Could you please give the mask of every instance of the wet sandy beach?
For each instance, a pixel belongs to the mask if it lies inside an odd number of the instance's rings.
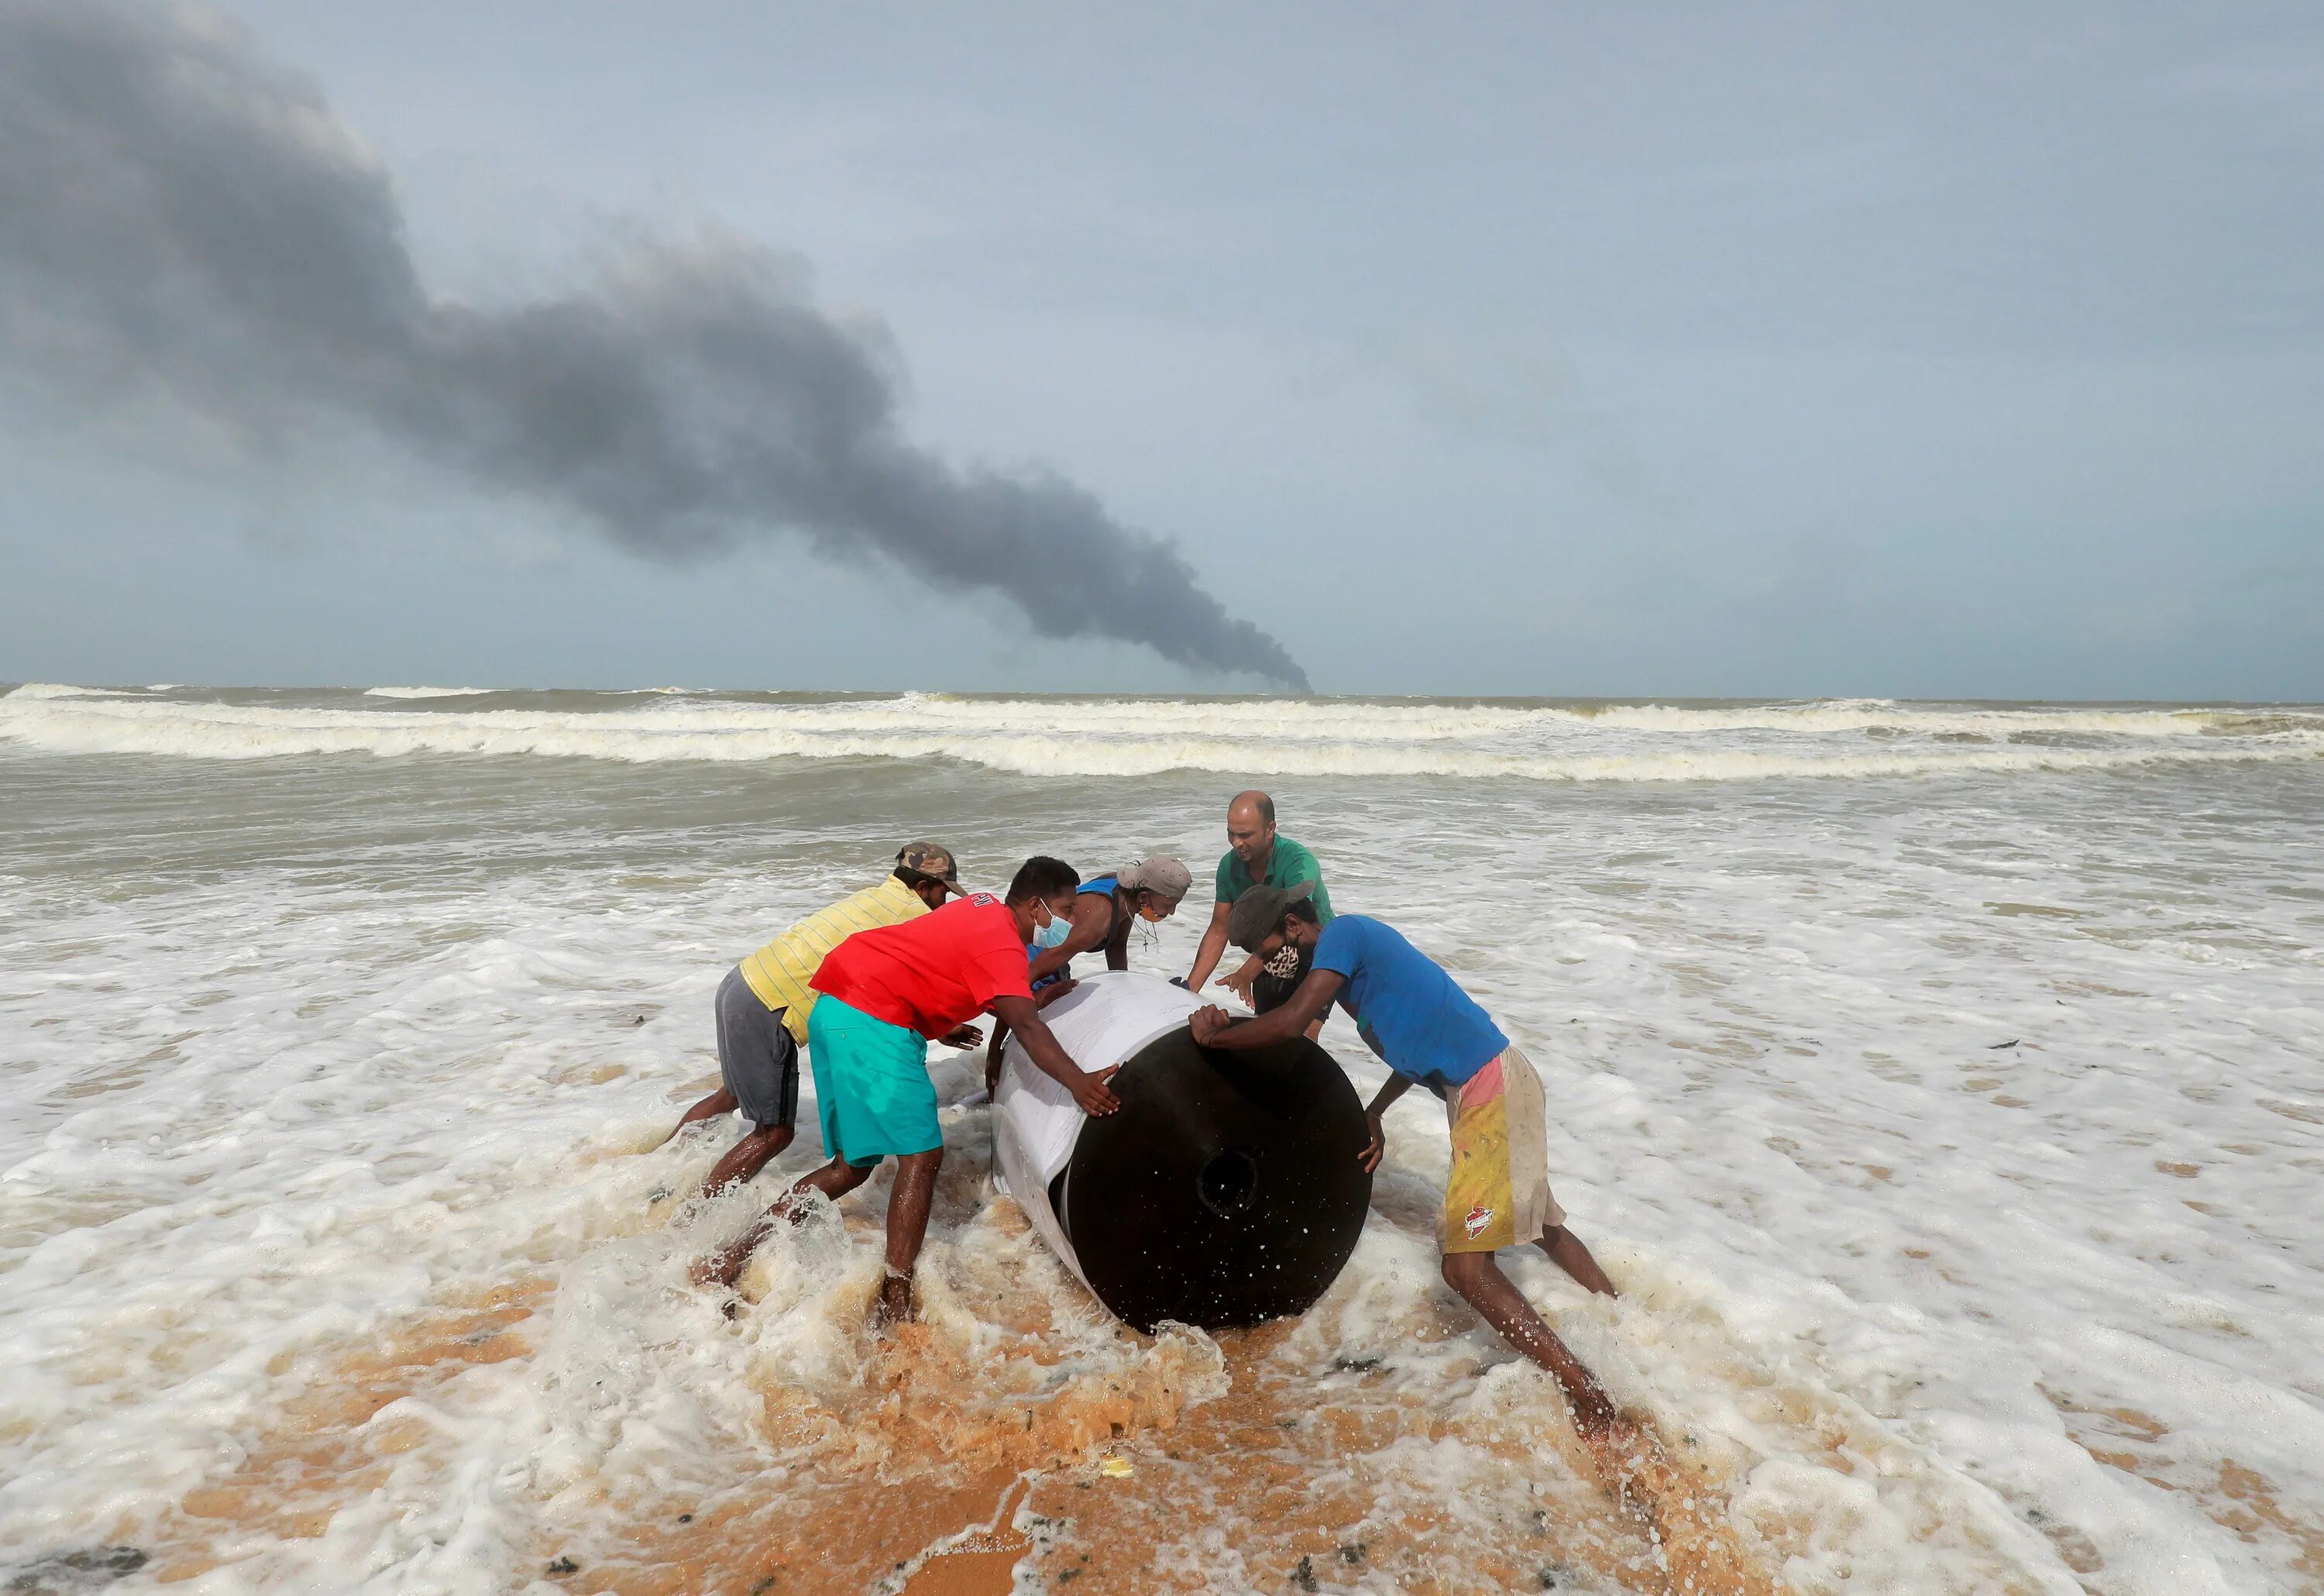
[[[2324,1267],[2307,1217],[2324,1162],[2324,776],[2308,713],[1958,706],[1280,704],[493,694],[417,701],[322,694],[0,698],[0,1586],[120,1590],[497,1592],[1056,1590],[2300,1592],[2324,1583]],[[1443,958],[1542,1067],[1557,1194],[1626,1297],[1594,1303],[1536,1256],[1508,1266],[1662,1450],[1606,1463],[1576,1442],[1554,1387],[1485,1332],[1439,1281],[1432,1232],[1446,1156],[1440,1118],[1399,1103],[1370,1220],[1345,1274],[1308,1316],[1246,1334],[1137,1336],[1111,1322],[991,1188],[985,1110],[951,1109],[918,1325],[880,1342],[865,1334],[885,1179],[770,1248],[733,1318],[684,1272],[821,1155],[813,1129],[751,1189],[700,1208],[681,1201],[726,1144],[724,1126],[656,1145],[712,1073],[709,994],[734,957],[863,879],[869,839],[938,835],[985,885],[1037,848],[1098,868],[1157,849],[1215,858],[1219,797],[1259,775],[1330,872],[1335,901],[1380,915]],[[1184,916],[1132,946],[1137,967],[1183,969],[1196,929]],[[1340,1026],[1324,1042],[1364,1089],[1379,1068]],[[948,1102],[974,1071],[938,1052]]]

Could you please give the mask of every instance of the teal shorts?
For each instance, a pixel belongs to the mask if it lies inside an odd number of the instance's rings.
[[[808,1014],[808,1048],[825,1152],[856,1167],[869,1167],[888,1155],[903,1156],[940,1149],[943,1141],[934,1086],[927,1069],[927,1041],[917,1031],[876,1019],[828,995],[821,995]]]

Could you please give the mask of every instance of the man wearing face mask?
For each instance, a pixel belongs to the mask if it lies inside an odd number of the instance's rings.
[[[887,1271],[877,1315],[881,1323],[911,1316],[911,1273],[925,1234],[943,1142],[935,1092],[926,1072],[926,1040],[945,1036],[979,1012],[990,1013],[1016,1031],[1031,1063],[1065,1086],[1086,1114],[1109,1115],[1120,1104],[1105,1083],[1113,1071],[1082,1071],[1040,1019],[1028,978],[1028,946],[1039,929],[1068,916],[1079,885],[1076,872],[1059,860],[1036,856],[1020,867],[1004,900],[980,893],[911,921],[852,936],[825,959],[811,985],[820,994],[810,1017],[810,1057],[828,1164],[805,1176],[735,1244],[695,1267],[697,1284],[732,1284],[777,1220],[799,1217],[810,1191],[835,1200],[866,1181],[885,1156],[899,1163],[887,1217]]]
[[[1081,911],[1081,898],[1077,892],[1071,907],[1038,927],[1028,946],[1028,976],[1032,988],[1043,1007],[1073,985],[1059,962],[1048,956],[1069,941],[1074,930],[1074,916]],[[996,1056],[1007,1028],[997,1028],[992,1050]]]
[[[1059,918],[1038,933],[1031,946],[1030,982],[1041,1008],[1065,994],[1074,984],[1069,974],[1070,960],[1078,954],[1102,949],[1109,970],[1127,970],[1130,932],[1138,922],[1157,923],[1173,916],[1191,884],[1191,872],[1176,858],[1166,855],[1148,859],[1118,872],[1082,883],[1069,918]],[[987,1099],[995,1093],[1009,1032],[1006,1023],[997,1023],[988,1047],[984,1075]]]
[[[1154,924],[1173,917],[1191,884],[1191,872],[1180,860],[1166,855],[1151,857],[1117,872],[1082,883],[1069,926],[1038,941],[1030,972],[1037,990],[1050,977],[1065,973],[1075,955],[1102,950],[1108,970],[1120,971],[1128,968],[1128,941],[1132,927],[1140,921]]]

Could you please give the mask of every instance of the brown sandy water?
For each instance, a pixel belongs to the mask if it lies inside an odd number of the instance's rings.
[[[1392,1589],[1426,1596],[1489,1588],[1774,1596],[1787,1556],[1830,1542],[1832,1525],[1732,1505],[1754,1454],[1641,1417],[1618,1444],[1593,1451],[1574,1435],[1552,1381],[1487,1347],[1457,1302],[1425,1296],[1365,1333],[1394,1354],[1349,1356],[1358,1307],[1328,1300],[1306,1319],[1238,1333],[1141,1337],[1105,1320],[1042,1252],[1013,1203],[982,1195],[980,1174],[967,1158],[940,1193],[951,1241],[930,1248],[920,1321],[875,1336],[866,1328],[874,1273],[847,1270],[810,1301],[808,1324],[835,1340],[839,1380],[797,1379],[756,1364],[748,1436],[703,1436],[683,1480],[650,1469],[606,1465],[538,1503],[519,1565],[575,1592],[1000,1596],[1021,1579],[1080,1596],[1165,1591]],[[446,1298],[370,1345],[311,1358],[315,1371],[220,1473],[187,1492],[140,1541],[164,1583],[236,1563],[262,1580],[291,1545],[314,1543],[348,1506],[450,1475],[435,1415],[476,1409],[471,1377],[539,1388],[565,1292],[530,1277]],[[1714,1324],[1664,1312],[1657,1333],[1706,1338],[1682,1357],[1788,1459],[1857,1478],[1907,1481],[1916,1465],[1876,1421],[1727,1349]],[[2072,1435],[2096,1461],[2187,1497],[2247,1543],[2292,1546],[2291,1572],[2313,1583],[2324,1540],[2256,1470],[2178,1461],[2160,1420],[2052,1396]],[[744,1347],[788,1347],[801,1330],[770,1296],[731,1325]],[[2105,1588],[2105,1559],[2077,1530],[2035,1519],[2068,1567]],[[825,1238],[871,1258],[879,1216],[870,1206],[844,1208]],[[1922,1490],[1916,1537],[1962,1550],[1939,1496]],[[744,1284],[757,1297],[798,1260],[762,1259]],[[1394,1190],[1380,1217],[1399,1222]],[[2031,1589],[2004,1575],[1989,1589]]]
[[[1494,1586],[1760,1595],[1776,1588],[1758,1551],[1727,1520],[1720,1486],[1705,1462],[1673,1460],[1648,1430],[1600,1456],[1577,1441],[1546,1377],[1508,1369],[1496,1400],[1480,1406],[1371,1361],[1315,1362],[1295,1324],[1219,1335],[1109,1333],[1120,1356],[1094,1360],[1070,1354],[1080,1304],[1027,1288],[1004,1254],[951,1259],[918,1323],[874,1337],[860,1328],[871,1287],[834,1292],[833,1322],[850,1333],[861,1376],[834,1391],[770,1380],[761,1387],[764,1449],[713,1456],[690,1489],[615,1473],[587,1481],[581,1509],[543,1504],[531,1568],[571,1591],[657,1596],[704,1591],[998,1596],[1022,1571],[1044,1588],[1093,1593],[1240,1587],[1306,1591],[1393,1586],[1422,1596]],[[324,1535],[337,1513],[380,1490],[392,1470],[433,1468],[431,1408],[459,1409],[463,1376],[537,1364],[552,1287],[533,1278],[448,1300],[364,1348],[329,1355],[224,1472],[187,1492],[143,1541],[164,1583],[236,1563]],[[979,1217],[991,1232],[1035,1248],[1014,1205],[999,1199]],[[1423,1333],[1438,1341],[1462,1331],[1455,1308]],[[989,1343],[977,1352],[958,1333],[964,1310]]]
[[[1029,1480],[1020,1477],[1006,1489],[989,1523],[929,1548],[903,1582],[902,1596],[1008,1596],[1013,1586],[1016,1569],[1032,1547],[1031,1536],[1013,1523],[1029,1488]]]
[[[381,1487],[397,1459],[421,1450],[432,1437],[429,1425],[416,1414],[374,1423],[385,1409],[408,1398],[438,1397],[465,1370],[529,1356],[535,1350],[525,1324],[551,1292],[548,1280],[530,1279],[482,1289],[446,1304],[372,1346],[339,1356],[247,1446],[231,1471],[185,1493],[151,1536],[152,1574],[164,1584],[192,1579],[275,1540],[303,1540],[321,1536],[339,1508]]]
[[[1497,1416],[1482,1423],[1449,1418],[1422,1394],[1370,1392],[1333,1402],[1269,1359],[1285,1332],[1264,1330],[1228,1339],[1229,1395],[1192,1411],[1172,1435],[1138,1437],[1115,1450],[1137,1472],[1120,1481],[1083,1461],[1037,1480],[1030,1504],[1056,1527],[1032,1564],[1050,1584],[1074,1578],[1077,1592],[1210,1589],[1214,1574],[1199,1553],[1214,1542],[1232,1548],[1241,1585],[1317,1591],[1376,1573],[1413,1593],[1594,1584],[1637,1591],[1751,1593],[1773,1591],[1773,1582],[1720,1517],[1712,1482],[1673,1465],[1646,1431],[1600,1458],[1588,1453],[1566,1428],[1535,1432],[1531,1416]],[[1413,1456],[1450,1443],[1475,1452],[1489,1479],[1465,1482],[1443,1496],[1409,1492],[1388,1479]]]
[[[2069,1435],[2098,1462],[2190,1499],[2207,1516],[2248,1545],[2283,1550],[2289,1572],[2299,1579],[2302,1590],[2324,1591],[2324,1523],[2283,1508],[2279,1488],[2261,1472],[2232,1459],[2198,1462],[2181,1456],[2168,1425],[2138,1408],[2086,1402],[2045,1388],[2043,1392],[2064,1419]],[[2096,1573],[2104,1564],[2093,1547],[2072,1531],[2052,1531],[2062,1554],[2078,1573]]]
[[[1093,1304],[1036,1268],[1046,1255],[1006,1198],[978,1202],[966,1168],[949,1189],[957,1242],[931,1249],[921,1321],[875,1337],[866,1327],[873,1276],[845,1276],[814,1309],[841,1345],[839,1384],[752,1377],[758,1412],[748,1446],[707,1439],[687,1481],[610,1467],[537,1508],[524,1560],[563,1589],[636,1596],[696,1592],[1001,1596],[1022,1580],[1079,1596],[1167,1591],[1391,1589],[1431,1596],[1492,1587],[1774,1596],[1785,1559],[1831,1527],[1730,1505],[1750,1458],[1644,1419],[1611,1447],[1585,1447],[1545,1376],[1482,1351],[1456,1302],[1426,1300],[1390,1330],[1425,1358],[1345,1356],[1347,1306],[1250,1332],[1143,1337],[1096,1318]],[[315,1370],[219,1473],[183,1494],[138,1541],[162,1583],[240,1563],[263,1582],[290,1546],[314,1543],[345,1508],[449,1473],[435,1416],[475,1408],[470,1376],[537,1386],[558,1290],[530,1277],[456,1294],[363,1348],[307,1355]],[[2160,1419],[2051,1393],[2071,1436],[2098,1462],[2181,1495],[2248,1544],[2280,1549],[2299,1589],[2324,1570],[2324,1537],[2258,1470],[2181,1459]],[[1741,1359],[1722,1366],[1698,1350],[1686,1359],[1788,1456],[1845,1475],[1901,1479],[1913,1466],[1877,1423]],[[2106,1589],[2106,1558],[2070,1526],[2034,1518],[2070,1569]],[[878,1216],[862,1209],[838,1216],[849,1243],[868,1250]],[[773,1301],[744,1310],[734,1333],[748,1338]],[[1939,1511],[1918,1533],[1938,1545],[1949,1536]]]
[[[1620,1453],[1594,1458],[1563,1425],[1546,1381],[1505,1410],[1458,1418],[1428,1390],[1403,1389],[1380,1368],[1302,1372],[1288,1324],[1220,1336],[1215,1352],[1199,1337],[1141,1338],[1134,1361],[1069,1379],[1038,1403],[991,1399],[1040,1365],[1046,1309],[1019,1302],[1021,1345],[995,1361],[973,1362],[938,1328],[917,1323],[863,1342],[864,1379],[839,1403],[775,1384],[764,1391],[766,1429],[787,1460],[779,1471],[736,1455],[732,1484],[712,1496],[661,1494],[642,1480],[598,1481],[588,1534],[542,1533],[536,1565],[567,1589],[646,1596],[699,1591],[852,1593],[875,1590],[936,1596],[1007,1592],[1020,1564],[1046,1588],[1095,1593],[1212,1589],[1222,1576],[1254,1589],[1326,1590],[1384,1577],[1413,1593],[1584,1586],[1647,1591],[1766,1593],[1775,1583],[1728,1524],[1708,1471],[1673,1463],[1644,1432]],[[367,1349],[336,1358],[222,1476],[187,1493],[151,1542],[162,1582],[182,1581],[280,1542],[311,1538],[429,1441],[425,1419],[387,1411],[404,1399],[449,1403],[463,1372],[532,1355],[547,1284],[532,1280],[446,1305]],[[1457,1455],[1441,1490],[1413,1489],[1430,1452]]]
[[[1093,1593],[1217,1588],[1329,1590],[1373,1573],[1412,1593],[1570,1586],[1760,1596],[1775,1583],[1723,1517],[1715,1482],[1672,1462],[1644,1435],[1618,1455],[1594,1460],[1566,1431],[1551,1444],[1498,1416],[1480,1427],[1448,1421],[1416,1394],[1326,1404],[1273,1363],[1282,1330],[1223,1337],[1228,1394],[1185,1408],[1172,1377],[1064,1398],[1019,1425],[963,1416],[962,1384],[976,1373],[925,1326],[910,1325],[874,1354],[878,1396],[856,1420],[878,1437],[879,1466],[855,1466],[869,1435],[833,1425],[834,1414],[770,1393],[770,1423],[798,1432],[825,1426],[823,1455],[775,1487],[744,1482],[725,1505],[680,1519],[673,1503],[623,1502],[624,1529],[572,1587],[648,1596],[694,1591],[854,1593],[869,1589],[935,1596],[1007,1591],[1020,1562],[1043,1587]],[[1495,1479],[1436,1500],[1389,1482],[1416,1453],[1452,1444]]]

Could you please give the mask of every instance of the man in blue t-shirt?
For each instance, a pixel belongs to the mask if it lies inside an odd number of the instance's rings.
[[[1287,887],[1253,886],[1235,903],[1228,930],[1235,945],[1264,959],[1296,946],[1310,971],[1286,1000],[1264,1016],[1239,1022],[1213,1005],[1193,1017],[1193,1038],[1203,1047],[1235,1049],[1262,1047],[1301,1035],[1335,1000],[1355,1020],[1361,1038],[1394,1072],[1367,1109],[1369,1140],[1359,1156],[1367,1169],[1378,1168],[1386,1145],[1382,1114],[1416,1082],[1436,1093],[1446,1103],[1453,1153],[1442,1215],[1443,1278],[1517,1350],[1545,1368],[1563,1386],[1582,1435],[1595,1441],[1612,1434],[1614,1407],[1601,1387],[1499,1269],[1492,1255],[1497,1248],[1534,1242],[1581,1285],[1610,1296],[1616,1290],[1584,1245],[1570,1231],[1548,1185],[1542,1087],[1528,1060],[1443,969],[1392,928],[1370,917],[1342,914],[1322,924],[1305,881]]]

